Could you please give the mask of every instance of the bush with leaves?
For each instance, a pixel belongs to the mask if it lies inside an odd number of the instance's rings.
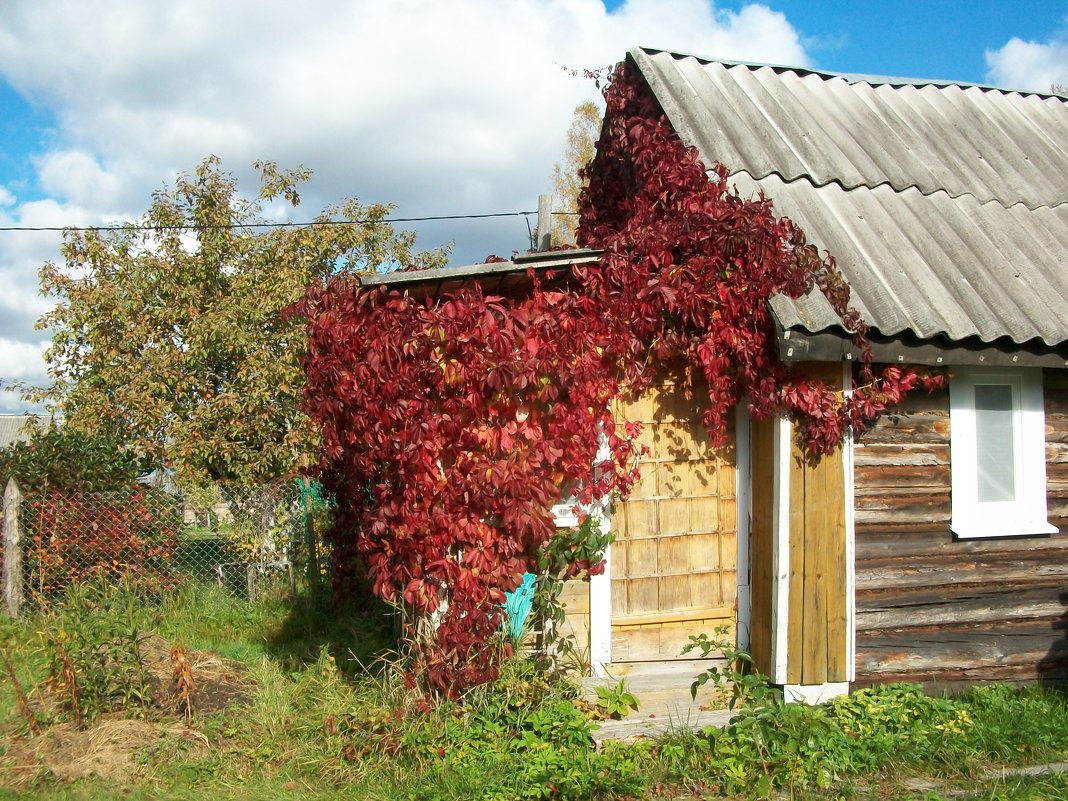
[[[71,585],[93,577],[115,580],[122,577],[146,576],[165,580],[169,573],[169,560],[177,547],[182,518],[181,503],[174,497],[156,488],[137,484],[108,492],[90,493],[79,489],[53,490],[31,496],[24,502],[22,515],[27,545],[26,560],[26,581],[31,591],[43,598],[53,597]]]
[[[53,421],[47,426],[33,429],[28,440],[15,442],[0,450],[0,481],[14,477],[23,491],[36,491],[77,489],[90,492],[109,490],[121,485],[129,485],[151,469],[148,462],[117,442],[105,436],[92,436],[57,424]]]
[[[181,517],[179,502],[165,492],[137,481],[146,469],[146,461],[104,436],[92,436],[54,424],[34,432],[28,441],[16,443],[0,451],[0,475],[16,478],[25,499],[21,511],[25,548],[25,578],[30,591],[44,598],[52,597],[72,584],[95,575],[113,579],[128,575],[167,576],[167,561],[176,547]]]

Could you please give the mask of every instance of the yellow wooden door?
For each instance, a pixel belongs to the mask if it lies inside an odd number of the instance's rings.
[[[617,536],[611,552],[612,628],[612,662],[678,659],[691,634],[713,634],[716,626],[728,625],[732,639],[736,622],[737,574],[737,508],[733,432],[727,447],[713,449],[702,423],[702,389],[689,401],[672,380],[664,378],[641,397],[620,405],[617,418],[642,422],[641,442],[650,450],[639,461],[641,478],[626,502],[615,507],[612,524]]]

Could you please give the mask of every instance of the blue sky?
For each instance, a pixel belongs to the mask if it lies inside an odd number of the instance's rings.
[[[940,0],[886,3],[774,0],[761,4],[730,0],[563,0],[306,0],[298,4],[241,0],[158,3],[136,0],[5,0],[0,22],[0,228],[84,225],[135,218],[146,208],[151,194],[213,153],[245,183],[255,159],[314,168],[300,220],[345,197],[396,202],[403,217],[529,210],[546,190],[575,104],[599,96],[590,82],[571,77],[561,67],[599,67],[622,59],[628,47],[641,44],[710,56],[855,73],[958,80],[1037,90],[1068,83],[1068,1],[1011,2]],[[48,336],[32,327],[49,302],[37,295],[37,268],[60,255],[58,233],[0,231],[0,384],[49,382],[41,356]],[[494,221],[414,224],[424,247],[452,243],[454,262],[465,263],[527,247],[525,219],[509,218]],[[22,409],[18,396],[0,391],[0,412]]]
[[[1068,21],[1068,3],[1061,0],[1036,0],[1010,3],[999,0],[900,0],[896,2],[835,2],[831,0],[782,0],[769,5],[783,13],[798,30],[816,66],[832,71],[904,77],[932,78],[979,83],[988,81],[986,52],[999,50],[1012,37],[1043,43],[1059,32],[1063,35]],[[736,7],[740,4],[720,4],[721,7]]]

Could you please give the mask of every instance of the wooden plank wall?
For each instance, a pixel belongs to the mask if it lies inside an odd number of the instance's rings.
[[[751,605],[751,651],[756,669],[789,684],[812,685],[849,680],[846,540],[844,469],[841,449],[817,461],[806,460],[797,443],[793,442],[785,480],[789,482],[789,555],[787,619],[777,623],[786,627],[785,675],[775,673],[774,661],[783,657],[775,653],[774,551],[775,547],[775,420],[751,423],[752,504],[750,521]],[[821,375],[832,381],[835,376]]]
[[[588,673],[590,657],[590,579],[572,579],[565,582],[559,599],[565,613],[565,618],[560,630],[563,636],[572,637],[578,657],[582,662],[582,674]]]
[[[787,684],[814,685],[848,680],[847,575],[845,556],[846,541],[843,456],[840,448],[816,461],[806,457],[795,440],[792,445],[790,468],[789,613],[787,640]]]
[[[737,507],[733,433],[729,446],[714,449],[701,421],[705,402],[700,386],[689,399],[672,373],[665,369],[656,383],[639,397],[629,399],[617,409],[618,419],[642,422],[641,444],[649,449],[638,461],[640,478],[627,501],[614,507],[612,523],[616,535],[611,558],[612,604],[612,662],[683,659],[682,650],[691,635],[705,632],[711,636],[719,625],[734,631],[736,623],[737,573]]]
[[[1050,536],[956,541],[950,530],[949,394],[916,393],[857,440],[855,451],[857,685],[906,680],[949,686],[984,680],[1057,681],[1068,677],[1068,370],[1044,371],[1049,519],[1062,533]]]

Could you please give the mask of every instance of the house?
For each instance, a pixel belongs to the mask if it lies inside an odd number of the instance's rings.
[[[700,409],[677,392],[669,375],[619,413],[645,423],[641,479],[628,500],[612,509],[609,570],[575,590],[573,624],[587,642],[594,673],[676,660],[690,635],[726,626],[765,672],[793,698],[816,700],[865,684],[906,679],[944,685],[983,680],[1062,680],[1068,672],[1068,135],[1068,103],[1056,96],[945,82],[880,78],[720,61],[638,47],[626,56],[682,141],[697,149],[706,167],[720,161],[743,196],[762,194],[835,258],[868,325],[876,361],[945,367],[952,375],[947,392],[911,394],[874,426],[817,463],[801,458],[787,420],[753,421],[741,407],[728,448],[711,449],[700,430]],[[782,359],[849,392],[858,351],[819,292],[795,300],[781,295],[771,301]],[[439,292],[470,281],[518,292],[527,270],[591,259],[590,252],[554,252],[497,264],[364,279],[414,292]]]

